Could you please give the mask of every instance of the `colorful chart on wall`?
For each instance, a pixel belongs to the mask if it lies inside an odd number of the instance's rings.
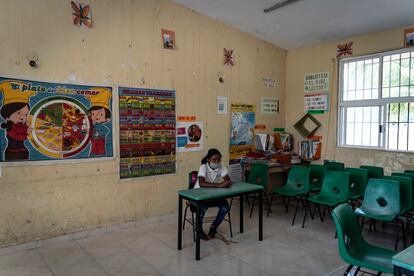
[[[120,127],[120,178],[129,178],[169,174],[175,173],[176,169],[176,128],[175,105],[175,91],[169,90],[119,87],[119,105]]]
[[[231,103],[231,117],[230,150],[230,159],[234,159],[239,158],[243,156],[247,153],[251,151],[253,145],[253,141],[255,125],[255,106],[247,104],[237,104]]]
[[[203,135],[204,137],[203,122],[188,121],[190,122],[177,122],[177,152],[187,152],[202,151],[204,142]]]
[[[74,85],[4,78],[0,77],[1,125],[0,132],[1,162],[54,160],[77,159],[88,158],[109,157],[113,156],[112,129],[112,87],[106,87]]]

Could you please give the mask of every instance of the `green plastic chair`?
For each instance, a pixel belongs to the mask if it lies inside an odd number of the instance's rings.
[[[323,223],[326,209],[330,212],[332,208],[340,204],[348,202],[349,198],[349,178],[350,176],[348,172],[334,171],[327,171],[324,179],[322,188],[320,193],[316,195],[310,196],[308,200],[308,206],[311,201],[318,208],[319,216]],[[308,209],[310,212],[310,205],[309,208],[305,208],[305,213],[303,218],[302,227],[304,227],[307,213]],[[322,215],[321,213],[320,206],[325,206]]]
[[[334,221],[338,235],[338,247],[340,255],[344,262],[348,263],[349,265],[343,276],[348,275],[354,265],[357,267],[357,273],[361,267],[377,271],[379,272],[377,275],[381,273],[393,273],[392,257],[399,252],[376,246],[367,243],[362,236],[358,224],[356,216],[353,211],[351,206],[347,204],[343,204],[336,207],[332,212],[332,217]]]
[[[398,181],[400,184],[400,203],[401,208],[400,213],[404,213],[410,210],[413,206],[413,179],[412,179],[408,177],[392,175],[393,176],[385,176],[382,178]]]
[[[327,166],[315,164],[311,164],[310,166],[309,164],[310,172],[310,191],[313,192],[318,192],[321,190],[323,182],[324,177],[327,170]]]
[[[300,200],[303,206],[306,206],[303,200],[307,200],[310,190],[310,168],[301,166],[292,166],[289,172],[286,184],[281,187],[274,187],[273,192],[271,196],[270,203],[273,201],[273,197],[276,193],[282,196],[283,202],[287,212],[288,205],[285,203],[284,199],[285,197],[289,198],[294,197],[296,198],[296,203],[295,212],[292,221],[292,225],[294,225],[295,220],[297,213],[299,202]]]
[[[267,216],[271,210],[269,199],[266,190],[267,192],[268,176],[268,166],[267,164],[259,163],[253,163],[252,165],[251,163],[251,168],[248,177],[247,182],[253,184],[260,185],[264,187],[264,195],[266,204],[268,209]],[[252,216],[253,210],[255,206],[256,196],[257,195],[254,195],[253,200],[250,211],[250,219]]]
[[[344,163],[335,161],[327,161],[325,164],[326,167],[327,165],[327,170],[330,171],[344,171],[345,166]]]
[[[361,231],[363,228],[364,218],[368,218],[372,220],[376,220],[393,223],[395,228],[395,242],[394,249],[397,251],[399,239],[399,230],[398,223],[400,223],[402,228],[402,235],[405,248],[405,243],[404,223],[398,218],[401,214],[400,193],[400,184],[398,181],[385,179],[379,179],[371,178],[368,182],[363,202],[361,207],[355,210],[355,214],[362,217],[361,226]]]
[[[409,173],[406,172],[402,173],[393,173],[390,175],[395,176],[407,177],[410,178],[412,181],[412,186],[413,184],[412,191],[413,193],[412,198],[413,202],[414,200],[414,173]],[[412,205],[413,211],[414,209],[414,201]]]
[[[414,174],[414,170],[405,170],[404,173],[407,173]]]
[[[368,172],[366,169],[356,168],[346,168],[345,171],[349,173],[350,177],[349,176],[350,184],[350,198],[352,202],[355,200],[362,199],[364,195],[368,179]]]
[[[373,178],[382,178],[384,175],[384,171],[382,167],[374,166],[361,165],[360,168],[369,170],[368,171],[368,179]]]

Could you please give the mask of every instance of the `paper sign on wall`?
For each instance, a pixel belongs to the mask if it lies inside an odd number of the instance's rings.
[[[279,100],[275,97],[261,97],[261,110],[262,114],[269,115],[274,115],[279,113]]]
[[[176,131],[177,135],[177,152],[186,152],[203,151],[203,138],[204,134],[203,129],[203,122],[190,122],[177,122],[177,127]]]
[[[264,87],[269,88],[275,88],[276,84],[276,80],[271,78],[265,78],[261,79],[263,80]]]
[[[217,114],[227,114],[227,97],[225,97],[217,96]]]
[[[328,94],[326,93],[323,93],[319,94],[305,95],[304,99],[305,107],[305,112],[310,113],[323,113],[323,112],[328,110],[329,106]]]
[[[307,92],[313,92],[328,91],[329,87],[329,73],[327,72],[319,72],[321,73],[309,74],[305,75],[304,78],[304,91]]]

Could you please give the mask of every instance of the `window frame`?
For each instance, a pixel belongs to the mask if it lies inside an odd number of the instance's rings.
[[[398,103],[407,103],[414,102],[414,96],[382,98],[383,82],[383,56],[414,52],[414,48],[401,48],[403,49],[394,50],[371,54],[340,59],[338,65],[338,82],[337,121],[337,139],[336,143],[337,147],[344,148],[374,150],[378,150],[390,152],[405,153],[414,153],[414,150],[405,150],[387,149],[388,145],[387,139],[388,135],[387,122],[389,110],[387,108],[387,104]],[[363,61],[367,59],[373,59],[375,58],[379,58],[378,93],[378,99],[369,99],[353,100],[347,101],[343,100],[344,96],[343,85],[344,80],[343,71],[345,63]],[[373,107],[375,106],[379,106],[379,119],[378,126],[382,128],[382,132],[378,132],[378,146],[354,145],[350,145],[346,144],[346,107]],[[410,62],[414,57],[414,56],[410,56]],[[411,87],[411,82],[409,82],[409,87]],[[412,69],[410,65],[410,70]]]

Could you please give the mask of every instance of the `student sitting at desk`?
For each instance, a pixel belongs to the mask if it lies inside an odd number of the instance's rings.
[[[217,149],[210,149],[205,157],[201,161],[202,164],[199,169],[198,174],[198,178],[194,188],[198,188],[202,187],[207,188],[226,188],[231,186],[232,182],[228,175],[228,171],[226,167],[221,163],[221,159],[222,155]],[[218,213],[209,230],[208,236],[201,229],[200,238],[206,240],[214,238],[218,227],[223,221],[230,208],[228,203],[226,199],[220,199],[203,204],[200,206],[200,210],[201,226],[204,215],[209,207],[218,207],[219,209]]]

